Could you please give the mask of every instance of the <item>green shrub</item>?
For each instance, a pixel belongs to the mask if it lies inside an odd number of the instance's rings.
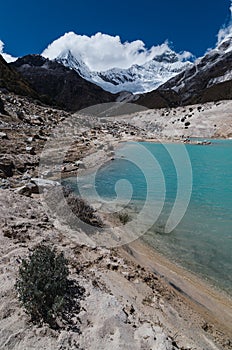
[[[45,245],[37,245],[32,251],[28,259],[24,259],[19,269],[19,276],[16,282],[16,288],[19,295],[19,299],[26,311],[31,317],[31,321],[38,323],[42,321],[47,322],[50,326],[54,326],[56,317],[61,313],[65,305],[65,296],[68,286],[68,280],[67,278],[69,273],[67,265],[67,260],[64,258],[63,253],[57,254],[55,250]]]
[[[102,228],[104,225],[101,219],[96,213],[93,207],[85,200],[81,198],[77,195],[73,193],[69,186],[64,186],[63,189],[64,196],[69,207],[72,211],[79,219],[85,223],[90,225],[90,226]]]
[[[130,215],[126,212],[119,212],[118,215],[118,217],[121,223],[124,225],[130,221],[131,221],[131,219]]]

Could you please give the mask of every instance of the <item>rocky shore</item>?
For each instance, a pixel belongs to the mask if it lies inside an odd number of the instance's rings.
[[[0,349],[46,349],[152,349],[156,350],[193,349],[201,350],[222,349],[228,350],[232,348],[231,330],[232,304],[230,300],[207,287],[193,276],[173,265],[147,247],[140,241],[117,248],[107,248],[80,244],[78,236],[82,234],[81,230],[74,232],[64,224],[49,216],[42,204],[39,188],[44,187],[44,193],[61,178],[83,174],[95,166],[114,159],[115,148],[121,141],[136,140],[161,140],[175,141],[171,134],[173,115],[186,113],[186,109],[181,111],[168,110],[172,118],[163,118],[166,110],[137,112],[132,115],[121,115],[117,117],[99,119],[95,116],[71,115],[64,111],[46,107],[15,95],[1,93],[1,99],[4,103],[5,113],[0,115],[0,235],[1,242],[0,265],[0,292],[1,296],[0,319]],[[19,305],[14,285],[21,260],[28,255],[29,249],[41,242],[45,242],[57,247],[58,251],[63,251],[69,261],[70,277],[78,282],[85,291],[81,302],[80,313],[72,315],[72,324],[61,323],[59,330],[52,330],[45,324],[41,327],[33,325]],[[56,135],[57,127],[71,118],[76,118],[80,122],[62,164],[55,164],[40,168],[40,155],[51,134]],[[230,124],[225,135],[225,125],[227,121],[227,108],[231,102],[226,101],[217,106],[209,104],[204,107],[212,117],[218,110],[217,123],[206,136],[229,136]],[[191,136],[190,131],[180,122],[177,139],[180,143],[186,137]],[[192,125],[196,128],[199,121],[197,112],[191,116]],[[207,122],[205,117],[202,128],[200,124],[198,129],[204,137],[204,131],[211,119]],[[70,124],[67,128],[67,138],[70,132]],[[196,106],[191,113],[198,110]]]

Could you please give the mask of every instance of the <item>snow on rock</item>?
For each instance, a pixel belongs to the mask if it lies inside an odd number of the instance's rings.
[[[75,70],[85,79],[98,85],[104,89],[113,93],[119,93],[117,92],[127,91],[135,94],[147,92],[151,91],[157,88],[168,80],[192,65],[191,61],[187,61],[180,55],[169,49],[161,55],[156,56],[151,60],[142,65],[135,64],[127,69],[114,68],[104,71],[91,71],[85,63],[80,55],[75,55],[75,57],[69,49],[64,51],[55,59],[59,62],[66,66]]]
[[[114,52],[109,51],[116,43],[110,43],[108,49],[109,53],[100,54],[99,51],[95,52],[96,40],[100,41],[99,46],[104,37],[94,36],[94,38],[89,38],[90,41],[94,39],[94,47],[91,46],[94,53],[88,49],[88,57],[80,43],[83,38],[73,33],[68,33],[54,42],[43,52],[44,57],[55,60],[67,67],[74,69],[83,78],[95,84],[112,93],[116,93],[124,91],[130,92],[136,94],[152,91],[164,83],[168,80],[192,65],[190,61],[192,57],[189,52],[177,53],[170,48],[167,42],[161,45],[152,47],[150,50],[144,48],[139,50],[131,47],[133,43],[122,43],[117,41],[118,49],[118,58]],[[96,64],[91,66],[89,62],[94,54]],[[134,50],[133,52],[128,52],[128,47]],[[118,59],[118,64],[115,62],[116,58]],[[128,55],[130,56],[128,61]]]

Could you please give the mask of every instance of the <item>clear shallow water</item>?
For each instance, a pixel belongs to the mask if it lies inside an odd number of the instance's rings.
[[[133,144],[128,143],[118,150],[118,158],[99,169],[95,181],[95,187],[99,196],[110,201],[116,198],[115,184],[121,179],[125,179],[129,181],[133,189],[131,204],[135,203],[137,209],[143,206],[150,190],[157,201],[161,201],[163,195],[162,178],[159,173],[162,168],[166,188],[164,206],[160,216],[156,222],[143,237],[149,244],[175,262],[192,271],[202,276],[214,285],[223,289],[232,295],[232,140],[215,140],[211,146],[185,145],[190,159],[193,177],[191,199],[187,210],[180,223],[169,233],[165,233],[164,227],[169,216],[175,200],[179,186],[183,188],[181,196],[185,197],[188,189],[184,190],[187,185],[184,179],[178,177],[178,167],[183,167],[180,171],[185,172],[185,163],[183,158],[183,163],[175,163],[175,153],[181,160],[180,146],[175,144],[168,145],[169,153],[162,144],[148,143],[141,143],[157,162],[152,164],[145,152],[144,159],[138,159],[142,157]],[[78,188],[84,187],[86,192],[91,178],[87,176],[78,180]],[[133,160],[138,158],[137,166],[121,157],[128,154],[129,149],[129,154],[133,154]],[[121,189],[121,198],[125,193],[125,199],[128,195],[128,183],[124,182]],[[71,179],[67,181],[77,191],[76,180]],[[189,177],[188,169],[186,168],[186,177]],[[155,185],[149,187],[147,183]],[[170,157],[170,152],[174,157]]]

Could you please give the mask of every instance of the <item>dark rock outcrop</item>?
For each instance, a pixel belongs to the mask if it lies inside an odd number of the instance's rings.
[[[148,108],[162,108],[175,107],[179,106],[181,102],[180,97],[176,92],[170,89],[171,90],[162,90],[158,89],[151,92],[145,94],[140,97],[135,103],[144,106]]]
[[[5,112],[4,108],[4,104],[2,100],[1,99],[0,97],[0,113],[4,114]]]
[[[70,111],[76,111],[86,107],[101,103],[112,102],[116,100],[117,96],[106,91],[92,83],[91,83],[80,77],[77,72],[55,61],[51,61],[39,55],[28,55],[11,64],[27,81],[39,95],[46,96],[50,99],[57,105],[60,107]]]
[[[0,54],[0,87],[4,92],[4,90],[8,91],[13,92],[16,94],[31,97],[35,99],[39,99],[38,95],[31,87],[22,77],[19,73],[6,62]],[[0,103],[0,109],[1,107],[1,101]]]

